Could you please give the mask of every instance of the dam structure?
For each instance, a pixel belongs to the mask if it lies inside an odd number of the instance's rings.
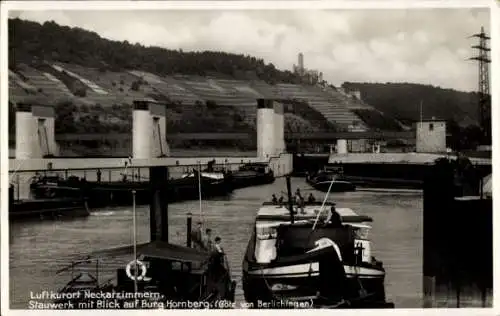
[[[53,119],[54,111],[53,107],[24,104],[17,107],[16,120],[16,159],[9,159],[9,171],[11,175],[11,183],[15,179],[17,189],[16,196],[22,199],[28,198],[29,192],[29,179],[38,173],[48,172],[83,173],[86,180],[94,180],[96,170],[109,170],[109,179],[116,178],[111,173],[119,173],[128,168],[132,169],[146,169],[141,171],[140,177],[144,179],[150,178],[148,169],[154,167],[171,167],[171,174],[180,174],[189,166],[207,165],[209,161],[215,160],[216,164],[233,167],[243,163],[258,162],[268,163],[275,176],[280,177],[292,172],[292,155],[284,152],[284,146],[283,115],[275,112],[276,103],[271,99],[255,99],[255,106],[257,114],[257,157],[175,157],[171,155],[167,141],[166,104],[150,100],[134,100],[132,118],[132,152],[129,159],[117,158],[87,158],[83,157],[72,159],[57,157],[57,149],[55,138]]]

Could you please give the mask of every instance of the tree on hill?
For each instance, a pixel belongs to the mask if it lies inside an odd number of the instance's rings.
[[[72,28],[65,26],[61,26],[52,21],[43,24],[19,19],[9,19],[9,65],[14,65],[21,62],[31,63],[35,59],[71,63],[89,67],[94,67],[104,71],[108,69],[115,71],[127,69],[140,69],[162,75],[169,75],[179,73],[197,75],[204,75],[212,72],[234,77],[249,72],[255,72],[259,79],[269,82],[287,82],[292,83],[298,80],[294,74],[289,71],[280,71],[272,64],[266,64],[263,59],[243,55],[212,51],[192,52],[186,52],[156,47],[148,47],[138,44],[132,44],[126,41],[122,42],[108,40],[100,37],[97,33],[78,28]]]
[[[419,120],[421,115],[425,118],[435,117],[449,121],[454,121],[462,125],[469,125],[471,119],[477,122],[477,94],[462,92],[450,89],[445,89],[428,85],[405,83],[359,83],[345,82],[341,86],[348,91],[353,90],[359,90],[364,101],[386,114],[395,118],[408,125]],[[422,102],[422,114],[420,105]],[[470,121],[465,123],[466,120]]]

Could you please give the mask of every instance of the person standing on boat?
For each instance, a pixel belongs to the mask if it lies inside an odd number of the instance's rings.
[[[280,197],[278,201],[278,203],[281,207],[283,205],[284,199],[283,195],[280,195]]]
[[[221,239],[218,235],[214,240],[215,244],[214,243],[214,248],[218,253],[223,254],[224,254],[224,251],[221,245]]]
[[[216,265],[218,265],[221,271],[225,271],[225,253],[221,245],[221,238],[217,235],[214,240],[214,244],[212,252],[213,256],[213,257],[216,261],[215,260]]]
[[[339,227],[342,226],[342,221],[341,217],[336,211],[335,205],[336,204],[332,205],[325,221],[325,224],[329,224],[335,227]]]
[[[210,252],[213,251],[214,247],[213,241],[212,238],[212,230],[209,228],[207,228],[203,242],[203,248],[208,251]]]
[[[209,282],[212,281],[211,284],[218,294],[223,297],[226,296],[223,294],[227,291],[226,284],[231,281],[226,267],[226,263],[225,254],[223,249],[221,245],[221,239],[218,235],[214,240],[214,244],[211,251],[210,264]]]
[[[203,249],[204,245],[203,246],[202,233],[202,223],[203,222],[199,221],[196,226],[191,232],[191,237],[193,245],[193,248],[198,249]]]
[[[305,201],[300,192],[300,190],[301,189],[297,188],[295,197],[295,201],[297,205],[297,209],[300,209],[302,214],[306,213],[305,212],[304,207]]]
[[[274,205],[278,204],[278,200],[275,194],[272,194],[272,202]]]
[[[315,198],[311,192],[308,198],[308,202],[311,203],[315,202],[316,201]]]

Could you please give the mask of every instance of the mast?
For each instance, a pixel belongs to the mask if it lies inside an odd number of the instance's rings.
[[[420,104],[420,125],[422,125],[423,119],[423,102],[421,99]]]
[[[291,222],[293,225],[294,221],[293,204],[291,190],[291,182],[290,177],[288,174],[286,177],[286,182],[288,198],[289,209]]]
[[[199,202],[200,221],[204,222],[203,218],[202,207],[202,199],[201,182],[201,162],[198,162],[198,184]]]
[[[134,265],[135,272],[134,272],[136,277],[134,279],[134,293],[138,292],[137,280],[137,276],[138,272],[137,271],[138,267],[137,262],[137,231],[136,210],[136,191],[132,189],[133,205],[133,251],[134,259],[135,267]]]

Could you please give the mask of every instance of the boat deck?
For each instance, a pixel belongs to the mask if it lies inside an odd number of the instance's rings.
[[[290,213],[288,209],[288,206],[285,201],[282,205],[277,205],[270,203],[265,203],[259,210],[256,217],[257,221],[271,221],[290,222]],[[313,203],[306,203],[303,208],[303,212],[301,208],[293,214],[296,221],[304,220],[304,221],[317,219],[316,218],[321,208],[322,203],[318,202]],[[373,218],[363,215],[359,215],[349,208],[335,208],[336,212],[341,216],[343,222],[350,222],[354,223],[371,222]],[[323,211],[326,215],[325,211],[332,207],[335,203],[325,203]],[[296,206],[294,203],[294,210]]]

